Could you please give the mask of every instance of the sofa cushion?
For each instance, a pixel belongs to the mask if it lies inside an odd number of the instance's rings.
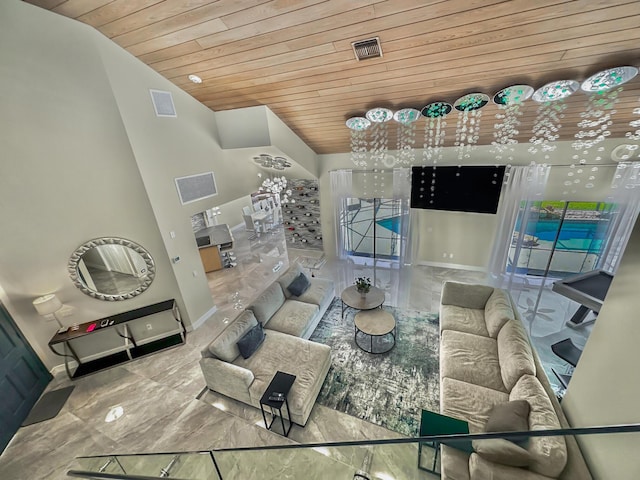
[[[441,404],[440,408],[442,414],[467,421],[469,424],[469,431],[472,433],[478,433],[483,432],[490,412],[495,405],[508,401],[509,397],[507,393],[449,378],[443,378],[441,384]]]
[[[496,405],[491,411],[485,427],[485,431],[490,432],[506,432],[525,431],[529,429],[528,418],[530,410],[530,404],[525,400],[514,400],[505,403]]]
[[[329,303],[333,299],[334,293],[334,285],[331,280],[322,278],[315,277],[310,279],[311,284],[310,288],[298,297],[292,296],[291,299],[314,304],[321,306]]]
[[[298,337],[302,336],[310,322],[312,321],[319,310],[318,305],[302,302],[295,300],[287,300],[282,306],[271,318],[268,325],[268,329],[274,330]]]
[[[496,463],[484,458],[476,453],[470,456],[468,464],[471,480],[551,480],[547,477],[523,468],[515,467],[502,464]]]
[[[249,389],[250,394],[254,405],[259,406],[259,401],[273,377],[277,370],[297,376],[287,398],[293,421],[303,425],[312,407],[329,368],[331,350],[329,346],[313,342],[275,331],[269,331],[262,346],[259,351],[248,359],[238,358],[234,363],[253,372],[255,378]]]
[[[507,392],[503,384],[500,371],[500,365],[498,359],[498,347],[495,339],[451,330],[444,330],[441,335],[440,368],[441,376],[455,379],[500,391]]]
[[[286,272],[279,277],[277,281],[281,286],[281,287],[287,299],[292,296],[291,292],[287,288],[294,280],[301,273],[305,273],[302,267],[299,263],[295,262],[289,268]]]
[[[287,289],[293,296],[298,297],[308,290],[311,284],[307,277],[304,273],[300,273],[287,287]]]
[[[476,440],[472,442],[474,449],[477,454],[490,461],[504,465],[519,467],[523,467],[528,466],[531,459],[531,454],[525,449],[519,446],[514,443],[504,439],[497,438],[495,439],[490,439]]]
[[[501,328],[511,319],[515,319],[515,315],[509,295],[505,290],[499,289],[495,289],[491,296],[489,298],[485,307],[485,317],[486,327],[490,336],[496,338]]]
[[[278,282],[274,282],[253,302],[249,309],[253,311],[257,320],[259,320],[265,327],[275,312],[283,305],[285,298],[282,288]]]
[[[453,330],[488,337],[489,335],[485,322],[485,312],[481,309],[472,309],[451,305],[443,305],[440,314],[440,330]]]
[[[528,374],[532,375],[536,375],[536,369],[530,344],[527,336],[521,324],[518,320],[509,320],[502,328],[498,334],[497,341],[500,370],[503,382],[508,391],[510,391],[522,375]]]
[[[232,362],[241,355],[237,345],[238,340],[247,332],[252,328],[258,324],[253,312],[246,310],[229,325],[215,340],[210,343],[208,348],[210,353],[220,359],[228,362]]]
[[[469,469],[469,453],[445,445],[441,445],[441,479],[446,480],[470,480]]]
[[[527,400],[531,407],[528,420],[530,430],[545,430],[562,428],[552,404],[544,388],[538,379],[531,375],[524,375],[518,381],[510,393],[510,400]],[[532,457],[529,467],[532,471],[554,478],[558,477],[566,465],[567,459],[567,450],[564,436],[550,436],[548,437],[530,437],[526,448],[530,453]]]
[[[252,328],[241,337],[237,343],[241,355],[244,359],[248,359],[262,344],[265,338],[265,334],[261,323],[259,323]]]
[[[491,286],[476,284],[470,284],[451,281],[444,282],[441,298],[441,305],[455,305],[468,308],[479,309],[484,309],[487,301],[495,289]]]

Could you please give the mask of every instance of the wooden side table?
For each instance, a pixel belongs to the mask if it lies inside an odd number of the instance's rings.
[[[396,321],[392,314],[382,309],[362,311],[356,314],[354,319],[355,331],[355,341],[356,345],[367,353],[378,354],[389,352],[395,346],[396,340]],[[393,340],[386,349],[379,351],[374,351],[374,337],[383,337],[390,334]],[[370,348],[368,349],[364,346],[358,343],[358,333],[370,336]]]
[[[358,310],[371,310],[380,307],[384,303],[385,297],[384,291],[374,286],[372,286],[369,292],[363,297],[357,290],[355,284],[343,290],[341,295],[342,305],[342,318],[344,318],[345,305]]]

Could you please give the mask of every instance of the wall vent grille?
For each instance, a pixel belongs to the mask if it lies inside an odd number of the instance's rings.
[[[381,47],[379,37],[375,37],[370,39],[354,42],[352,44],[355,56],[358,61],[371,58],[378,58],[383,56]]]
[[[149,89],[155,111],[155,112],[158,117],[177,117],[175,108],[172,97],[171,92]]]
[[[180,200],[183,205],[199,200],[217,195],[217,188],[213,171],[205,173],[175,178],[175,181],[180,199]]]

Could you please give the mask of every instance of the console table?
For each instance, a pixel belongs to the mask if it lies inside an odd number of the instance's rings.
[[[64,357],[65,369],[69,378],[73,379],[184,343],[186,336],[186,330],[175,301],[172,299],[100,319],[72,326],[65,331],[56,333],[48,343],[49,348],[57,355]],[[69,361],[73,361],[78,365],[72,373]]]

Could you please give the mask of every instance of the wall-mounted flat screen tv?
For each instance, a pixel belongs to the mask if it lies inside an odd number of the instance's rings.
[[[498,205],[506,166],[438,166],[436,167],[412,167],[411,208],[496,214]]]

